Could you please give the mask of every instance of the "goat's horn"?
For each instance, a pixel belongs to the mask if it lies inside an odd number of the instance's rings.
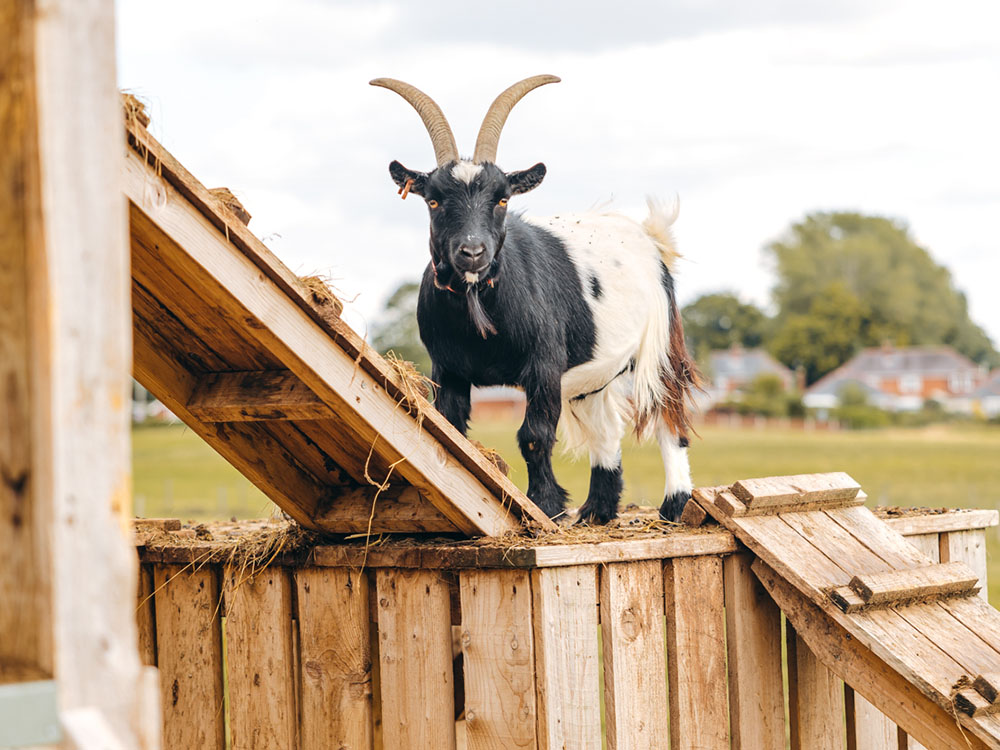
[[[400,95],[418,112],[431,138],[438,167],[450,162],[459,160],[459,153],[453,133],[440,107],[428,96],[410,84],[392,78],[378,78],[370,81],[370,85],[384,87]]]
[[[474,163],[495,162],[500,134],[510,112],[517,102],[529,92],[538,87],[546,84],[559,82],[561,78],[551,75],[538,75],[523,80],[511,86],[499,95],[493,102],[484,119],[478,135],[473,159]]]

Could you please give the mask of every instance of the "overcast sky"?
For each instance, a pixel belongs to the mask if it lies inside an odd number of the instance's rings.
[[[296,273],[328,273],[349,305],[348,320],[363,333],[397,283],[418,277],[428,258],[426,209],[419,198],[400,202],[386,168],[392,158],[423,171],[435,166],[430,142],[415,112],[397,95],[366,83],[386,75],[409,81],[437,99],[450,121],[463,154],[471,153],[482,116],[495,95],[515,80],[539,73],[559,74],[564,82],[530,93],[513,111],[502,136],[497,162],[508,171],[544,161],[550,172],[541,187],[511,203],[535,216],[584,209],[613,199],[613,208],[642,219],[646,194],[680,198],[677,233],[684,260],[677,275],[682,303],[706,292],[725,290],[766,306],[774,278],[762,248],[811,210],[854,210],[900,218],[968,296],[972,317],[1000,344],[1000,6],[996,0],[826,0],[685,0],[678,2],[489,3],[452,2],[321,2],[317,0],[118,0],[119,83],[150,103],[154,135],[208,187],[229,186],[254,216],[250,226]]]

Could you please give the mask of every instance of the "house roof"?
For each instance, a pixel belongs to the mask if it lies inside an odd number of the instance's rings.
[[[762,374],[776,374],[784,378],[794,378],[793,371],[781,364],[763,349],[758,348],[748,349],[734,347],[729,349],[712,351],[710,355],[710,366],[715,377],[724,377],[737,380],[748,381]]]
[[[991,396],[1000,396],[1000,367],[991,373],[985,381],[972,392],[971,398],[983,398]]]
[[[890,378],[908,375],[947,377],[957,372],[978,372],[978,366],[970,359],[946,346],[910,347],[901,348],[879,347],[866,348],[838,368],[826,375],[807,389],[807,394],[834,393],[846,382],[852,380],[859,382],[868,377]]]
[[[132,117],[127,117],[128,152],[122,180],[129,207],[132,260],[134,371],[136,379],[293,518],[305,527],[340,533],[441,532],[475,535],[504,533],[529,519],[548,529],[553,522],[426,401],[419,386],[401,368],[384,360],[339,318],[340,302],[323,287],[308,287],[290,271],[246,228],[228,194],[207,190]]]

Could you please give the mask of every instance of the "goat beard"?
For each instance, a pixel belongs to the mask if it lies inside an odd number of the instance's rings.
[[[498,332],[484,309],[479,296],[479,289],[478,284],[468,284],[466,291],[466,297],[469,314],[472,322],[479,334],[485,339],[491,334],[495,335]]]

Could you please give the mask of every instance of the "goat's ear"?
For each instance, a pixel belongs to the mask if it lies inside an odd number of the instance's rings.
[[[408,192],[416,195],[423,196],[428,176],[426,173],[410,170],[397,161],[392,161],[389,166],[389,171],[392,178],[395,183],[402,191],[406,190],[406,184],[412,180]]]
[[[547,170],[543,163],[539,163],[526,170],[512,172],[507,174],[507,178],[511,188],[512,194],[516,195],[528,192],[536,187],[542,182]]]

